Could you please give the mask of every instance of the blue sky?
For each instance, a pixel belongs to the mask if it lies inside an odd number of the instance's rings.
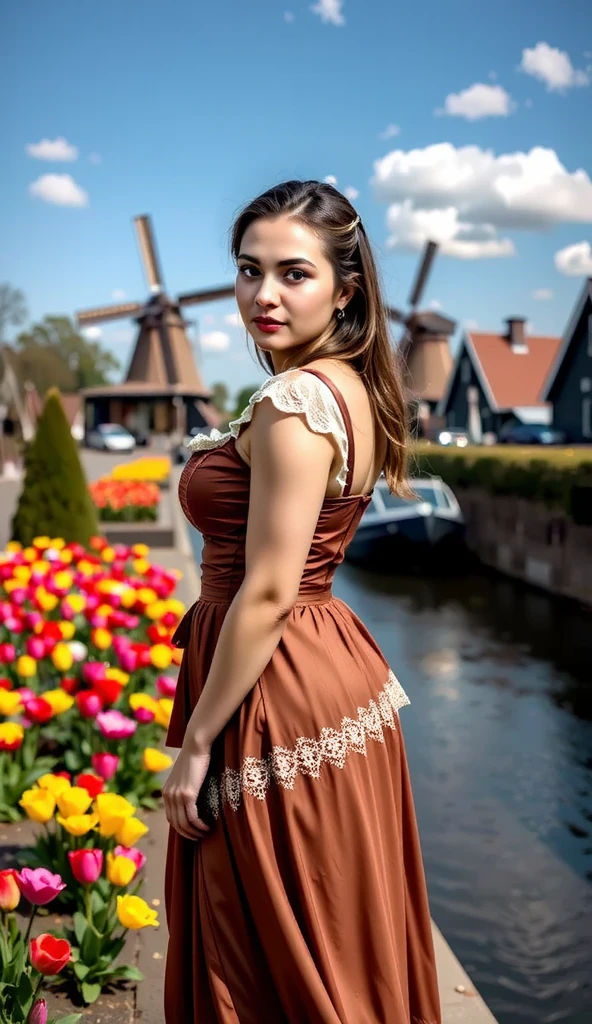
[[[167,291],[172,294],[233,280],[226,238],[233,214],[250,196],[288,177],[337,178],[338,188],[358,191],[353,201],[377,247],[388,301],[404,306],[424,238],[436,234],[442,244],[424,299],[456,319],[496,331],[508,314],[528,316],[537,334],[561,334],[585,273],[592,273],[592,132],[592,15],[588,0],[500,0],[494,5],[478,5],[472,0],[428,0],[407,4],[371,0],[262,0],[208,4],[185,0],[104,0],[99,5],[70,0],[3,5],[0,21],[0,82],[3,98],[3,182],[0,192],[0,279],[24,289],[32,318],[147,296],[130,218],[144,212],[152,214]],[[192,308],[203,343],[201,366],[207,383],[224,379],[232,390],[264,378],[246,351],[244,331],[228,321],[235,306],[228,302]],[[129,321],[104,327],[102,337],[125,365],[134,331]]]

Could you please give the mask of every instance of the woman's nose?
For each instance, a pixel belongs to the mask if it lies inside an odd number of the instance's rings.
[[[273,287],[273,282],[266,279],[263,279],[256,297],[256,303],[263,307],[276,306],[280,303],[277,294],[277,290]]]

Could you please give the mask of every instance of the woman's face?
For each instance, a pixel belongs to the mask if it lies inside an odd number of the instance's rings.
[[[322,334],[334,316],[336,308],[345,305],[346,290],[337,285],[332,266],[323,253],[319,238],[303,224],[287,216],[255,220],[244,233],[237,262],[236,297],[242,320],[258,347],[271,353],[275,369],[278,373],[290,355]],[[264,322],[274,320],[276,325]]]

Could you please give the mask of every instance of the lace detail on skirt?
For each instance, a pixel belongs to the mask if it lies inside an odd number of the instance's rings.
[[[389,671],[388,679],[377,700],[357,709],[357,718],[343,717],[340,728],[323,728],[318,738],[300,737],[293,748],[275,746],[266,758],[244,757],[240,771],[226,767],[219,777],[210,777],[207,784],[206,800],[210,811],[215,818],[219,816],[220,803],[229,805],[233,811],[238,810],[245,793],[264,801],[272,782],[291,791],[299,774],[318,778],[324,763],[343,769],[351,752],[366,754],[366,740],[384,743],[384,728],[396,729],[399,710],[411,702],[393,672]]]
[[[252,396],[241,416],[229,423],[229,430],[223,433],[214,428],[209,435],[199,433],[186,446],[193,452],[210,450],[225,444],[232,437],[237,437],[241,426],[251,420],[255,405],[269,396],[277,409],[286,413],[304,414],[309,428],[314,432],[332,434],[337,441],[341,455],[342,463],[336,478],[343,492],[346,483],[348,464],[348,444],[347,433],[340,408],[330,388],[316,376],[296,370],[289,370],[269,378]]]

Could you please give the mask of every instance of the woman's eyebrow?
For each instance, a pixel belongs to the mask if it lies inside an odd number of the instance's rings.
[[[297,257],[293,258],[290,258],[279,261],[277,265],[279,267],[302,263],[310,266],[316,269],[315,264],[303,257]],[[247,260],[256,264],[259,265],[261,261],[257,258],[249,255],[245,253],[241,253],[237,258]]]

